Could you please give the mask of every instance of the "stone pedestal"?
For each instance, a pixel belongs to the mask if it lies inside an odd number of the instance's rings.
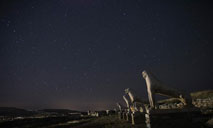
[[[122,112],[122,119],[126,120],[126,112]]]
[[[121,121],[122,117],[122,112],[118,112],[118,117]]]
[[[132,113],[128,112],[126,114],[126,121],[131,122],[131,114]]]

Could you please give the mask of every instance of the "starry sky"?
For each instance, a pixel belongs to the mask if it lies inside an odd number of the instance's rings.
[[[213,26],[213,13],[212,2],[208,1],[163,1],[159,2],[147,0],[42,0],[1,0],[0,5],[0,106],[4,106],[17,107],[31,109],[54,108],[64,108],[80,110],[98,110],[114,108],[117,101],[124,103],[122,97],[125,88],[132,88],[142,97],[147,98],[145,81],[142,77],[141,72],[146,69],[150,70],[160,79],[172,87],[184,90],[190,92],[201,90],[213,89],[213,66],[212,56]]]

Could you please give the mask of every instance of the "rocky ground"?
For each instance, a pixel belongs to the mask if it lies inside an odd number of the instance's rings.
[[[117,115],[111,115],[113,116],[94,117],[86,117],[79,119],[73,119],[69,117],[63,117],[39,119],[29,119],[21,120],[11,121],[0,123],[0,127],[5,128],[46,128],[129,128],[133,127],[130,123],[127,122],[123,120],[119,120]],[[134,128],[140,127],[145,128],[145,125],[143,124],[141,125],[135,125]]]
[[[4,122],[0,123],[0,127],[3,128],[146,128],[146,127],[145,123],[139,124],[133,126],[131,123],[124,120],[119,120],[118,116],[116,115],[110,115],[112,116],[94,117],[84,117],[76,119],[74,119],[70,117],[56,117],[37,119],[31,119],[17,120]],[[185,124],[180,120],[172,120],[170,125],[169,123],[166,127],[159,124],[162,124],[162,122],[155,122],[155,126],[153,127],[162,128],[180,128],[179,125],[175,125],[177,124],[181,124],[181,127],[182,128],[182,126],[187,126],[187,128],[191,128],[189,126]],[[204,125],[206,123],[204,122],[203,121],[203,125],[199,125],[200,126],[195,128],[211,128],[211,126]],[[209,120],[210,125],[213,121],[211,120]]]
[[[137,124],[133,126],[131,123],[124,120],[119,120],[117,115],[112,115],[114,116],[105,116],[97,118],[92,118],[79,121],[80,122],[72,123],[72,124],[68,122],[63,124],[52,126],[48,128],[57,128],[55,127],[64,128],[147,128],[145,123]],[[169,124],[167,120],[167,125],[162,125],[162,122],[157,122],[154,126],[153,124],[153,128],[186,128],[211,128],[211,126],[209,126],[205,125],[205,122],[203,122],[202,121],[202,125],[200,124],[201,122],[197,121],[200,123],[196,123],[194,125],[190,125],[190,123],[184,123],[184,118],[181,122],[181,120],[171,120],[171,121]],[[211,121],[212,123],[212,120]]]

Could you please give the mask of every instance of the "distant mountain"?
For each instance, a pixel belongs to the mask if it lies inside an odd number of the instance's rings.
[[[0,116],[29,116],[35,114],[35,112],[31,111],[26,111],[28,110],[13,107],[0,107]]]
[[[77,113],[81,113],[80,111],[65,109],[45,109],[37,111],[30,111],[23,109],[12,107],[0,107],[0,116],[14,117],[23,116],[21,117],[26,116],[30,116],[40,113],[40,114],[43,113],[47,112],[50,113],[62,114]]]
[[[44,110],[39,110],[39,111],[53,113],[66,114],[71,113],[77,113],[75,112],[80,113],[79,111],[66,109],[42,109]]]

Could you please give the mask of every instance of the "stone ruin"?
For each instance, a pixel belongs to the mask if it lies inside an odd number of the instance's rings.
[[[199,108],[207,108],[208,107],[213,108],[213,96],[212,98],[200,99],[196,99],[192,101],[192,104],[195,106]]]
[[[200,127],[201,121],[206,120],[212,117],[212,112],[210,115],[202,113],[201,109],[197,108],[205,108],[213,105],[213,100],[209,98],[210,99],[200,99],[192,100],[190,94],[185,93],[177,89],[172,88],[156,78],[151,72],[143,71],[142,75],[145,80],[148,94],[148,102],[137,96],[133,90],[129,88],[125,89],[125,94],[129,97],[130,101],[125,95],[123,98],[126,104],[126,107],[120,110],[123,116],[119,119],[124,119],[130,122],[129,117],[131,113],[131,121],[133,125],[141,123],[146,123],[147,128],[170,127],[194,127],[192,128]],[[160,95],[167,96],[169,99],[164,100],[156,102],[155,95]]]

